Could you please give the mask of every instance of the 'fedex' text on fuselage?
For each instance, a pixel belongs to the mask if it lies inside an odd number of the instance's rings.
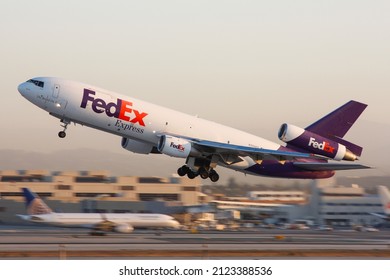
[[[311,137],[310,138],[308,145],[309,146],[310,146],[317,149],[327,151],[325,152],[333,153],[335,148],[331,146],[328,142],[323,141],[322,143],[317,142],[315,138]]]
[[[80,107],[85,109],[88,103],[89,102],[93,103],[91,107],[94,112],[100,114],[105,112],[108,117],[112,117],[136,124],[137,122],[141,126],[145,126],[144,118],[149,114],[144,112],[140,112],[132,108],[133,104],[132,102],[127,101],[117,98],[117,103],[112,102],[108,103],[104,100],[100,98],[94,98],[96,92],[88,89],[84,89],[84,93]]]

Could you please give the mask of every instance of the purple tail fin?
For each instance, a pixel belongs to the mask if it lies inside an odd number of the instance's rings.
[[[368,105],[352,100],[335,110],[319,120],[305,128],[305,130],[312,132],[344,145],[352,152],[356,155],[360,156],[363,148],[359,146],[342,139]]]

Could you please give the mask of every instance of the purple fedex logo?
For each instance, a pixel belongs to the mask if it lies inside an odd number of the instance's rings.
[[[123,120],[135,124],[137,123],[141,126],[145,126],[144,118],[149,114],[147,113],[138,111],[132,107],[133,103],[128,101],[117,98],[117,103],[112,102],[108,103],[104,100],[100,98],[95,98],[96,92],[88,89],[84,89],[84,93],[80,107],[85,109],[88,103],[91,102],[91,107],[94,112],[98,114],[105,113],[109,117],[114,117],[118,119]]]
[[[184,146],[180,144],[176,144],[173,142],[171,142],[170,147],[175,149],[181,152],[184,152],[185,151],[185,147]]]

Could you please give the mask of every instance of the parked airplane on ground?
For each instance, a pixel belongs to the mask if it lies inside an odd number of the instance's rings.
[[[99,231],[113,231],[123,233],[128,233],[132,232],[134,228],[177,228],[181,225],[172,217],[167,215],[159,214],[133,213],[58,213],[54,212],[34,193],[27,188],[23,188],[24,196],[26,201],[27,215],[17,215],[21,218],[27,221],[31,222],[51,225],[63,227],[84,227]]]
[[[369,213],[371,214],[378,217],[383,219],[387,221],[390,221],[390,192],[387,187],[383,186],[378,186],[378,192],[383,206],[384,214],[374,213]]]
[[[304,129],[290,124],[283,124],[279,131],[279,139],[288,145],[283,146],[239,130],[142,101],[82,83],[51,77],[41,77],[31,79],[19,85],[18,90],[29,101],[61,120],[63,130],[59,132],[59,137],[64,138],[69,124],[73,122],[114,134],[122,137],[122,147],[126,150],[141,154],[158,153],[185,159],[187,163],[178,169],[178,174],[192,179],[199,175],[202,179],[210,178],[214,183],[220,178],[215,168],[219,165],[248,174],[275,177],[313,179],[333,177],[335,170],[361,169],[370,167],[358,164],[348,164],[337,162],[342,160],[351,161],[357,160],[362,152],[362,148],[343,139],[344,136],[367,106],[354,100],[349,102]]]

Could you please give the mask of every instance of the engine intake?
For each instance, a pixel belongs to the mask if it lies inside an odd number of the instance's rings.
[[[120,224],[116,226],[115,226],[114,230],[115,232],[124,233],[131,233],[134,229],[131,225],[127,224]]]
[[[143,142],[136,140],[123,137],[121,142],[121,146],[125,149],[132,152],[136,153],[143,154],[155,153],[155,147],[151,144],[144,142]]]
[[[184,139],[176,137],[166,135],[162,135],[160,139],[157,147],[158,151],[164,154],[171,156],[171,157],[186,158],[190,155],[195,155],[200,153],[197,150],[193,148],[191,143],[188,141]]]

